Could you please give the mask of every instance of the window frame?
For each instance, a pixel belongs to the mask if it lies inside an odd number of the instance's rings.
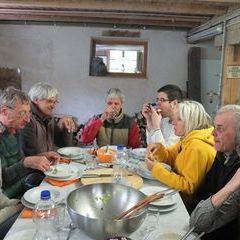
[[[143,46],[144,51],[143,56],[143,63],[142,68],[143,68],[142,72],[138,73],[127,73],[111,72],[107,72],[109,73],[105,76],[103,77],[109,77],[128,78],[147,78],[147,66],[148,46],[148,42],[146,41],[141,40],[123,39],[95,38],[91,38],[91,43],[90,62],[91,65],[91,59],[96,56],[96,46],[97,44],[110,45],[136,45],[140,46],[139,45]],[[89,72],[89,76],[92,76],[90,72],[90,69]]]

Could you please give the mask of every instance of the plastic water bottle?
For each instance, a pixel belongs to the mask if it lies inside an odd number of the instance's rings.
[[[113,162],[113,182],[116,183],[127,185],[128,185],[127,174],[127,172],[125,168],[127,164],[128,156],[126,152],[124,150],[124,146],[122,145],[117,145],[117,153],[116,158]]]
[[[35,222],[36,226],[36,232],[33,238],[35,240],[57,240],[58,238],[57,232],[55,227],[55,223],[57,218],[57,209],[56,209],[54,201],[51,200],[51,196],[50,191],[46,190],[45,190],[41,192],[41,197],[40,201],[36,204],[33,215],[33,221]]]

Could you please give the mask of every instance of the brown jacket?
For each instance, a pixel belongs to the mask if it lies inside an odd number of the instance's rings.
[[[58,147],[71,146],[72,144],[72,133],[68,133],[66,129],[60,129],[57,124],[58,119],[53,117],[44,115],[43,113],[38,110],[33,102],[31,106],[32,114],[30,121],[21,132],[20,137],[21,144],[23,151],[26,156],[36,155],[42,152],[52,151],[56,151]]]

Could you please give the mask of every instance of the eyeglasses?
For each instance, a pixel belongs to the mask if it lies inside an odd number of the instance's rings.
[[[156,98],[156,102],[160,102],[161,103],[165,102],[170,101],[169,99],[161,98]]]
[[[21,111],[19,112],[18,113],[18,117],[21,118],[27,118],[25,117],[30,118],[32,114],[31,112]]]
[[[19,119],[28,118],[30,118],[32,114],[31,112],[24,111],[24,110],[17,112],[16,111],[16,109],[9,107],[8,107],[11,111],[15,111],[16,112],[16,117]]]
[[[55,105],[59,103],[59,101],[58,100],[48,99],[43,99],[49,104],[54,104]]]

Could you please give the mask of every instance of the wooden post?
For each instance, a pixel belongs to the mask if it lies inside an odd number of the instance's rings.
[[[224,71],[222,89],[222,96],[221,103],[222,105],[231,104],[240,104],[240,44],[236,45],[227,45],[225,49],[224,67]],[[232,73],[233,71],[234,69],[234,73]]]

